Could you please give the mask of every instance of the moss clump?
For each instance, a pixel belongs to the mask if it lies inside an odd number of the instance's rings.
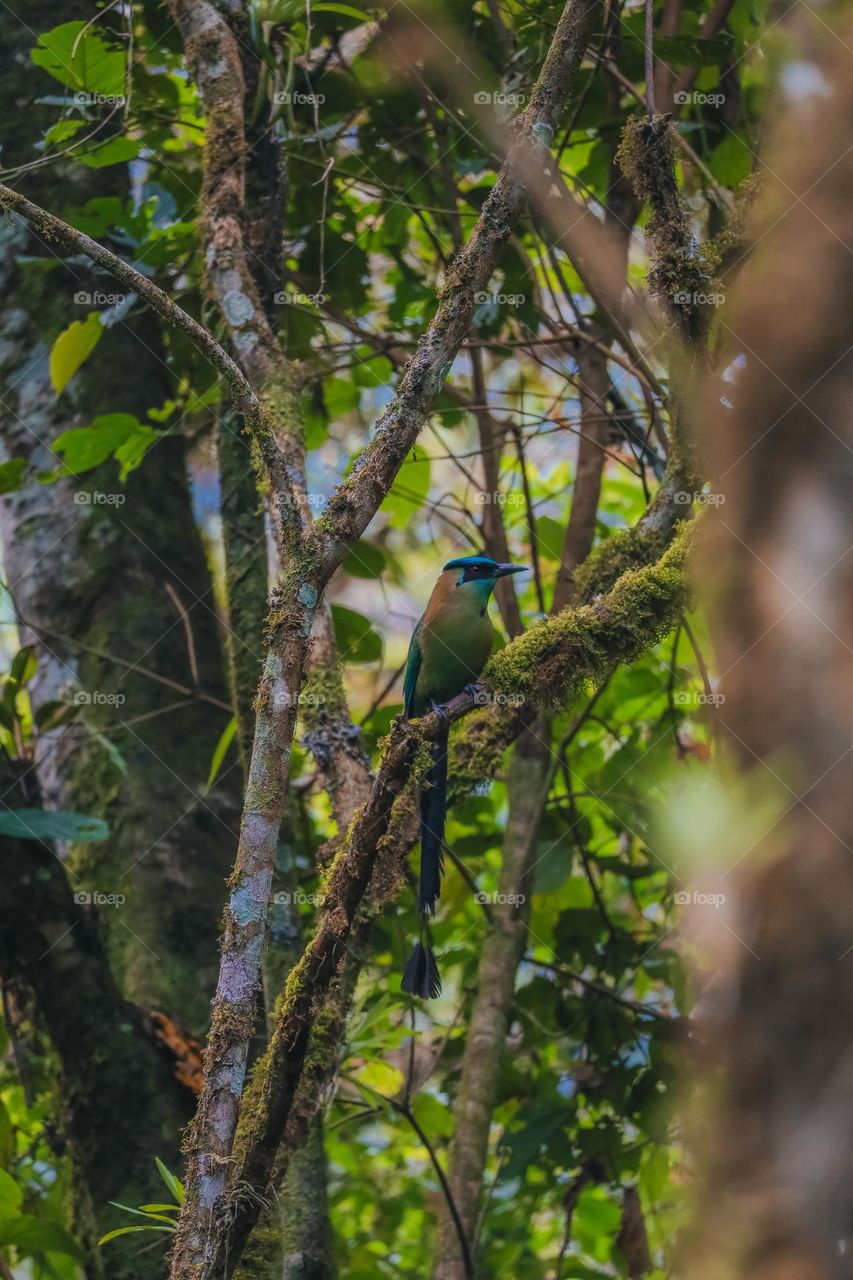
[[[707,332],[717,255],[699,247],[692,232],[689,213],[682,200],[676,183],[673,133],[667,117],[659,114],[652,119],[635,117],[627,120],[617,154],[617,162],[639,198],[649,203],[650,215],[646,230],[653,260],[648,275],[650,289],[684,337],[691,342],[700,342]]]
[[[686,524],[669,549],[657,563],[625,571],[608,594],[585,606],[564,609],[560,614],[532,628],[492,658],[483,677],[498,694],[524,699],[539,711],[557,711],[569,705],[584,682],[600,679],[614,663],[634,660],[671,629],[685,606],[688,592],[685,565],[692,538],[692,524]]]

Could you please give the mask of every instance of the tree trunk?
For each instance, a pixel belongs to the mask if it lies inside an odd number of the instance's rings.
[[[710,408],[718,506],[706,559],[725,700],[718,717],[737,761],[740,783],[719,828],[728,837],[720,862],[707,856],[701,872],[725,893],[727,929],[712,930],[715,1016],[706,1017],[705,1037],[726,1068],[724,1090],[713,1080],[714,1105],[704,1127],[705,1172],[688,1274],[706,1280],[836,1280],[849,1276],[853,1245],[851,1064],[853,1060],[853,825],[850,802],[850,731],[853,720],[853,556],[853,434],[849,404],[853,382],[853,258],[853,169],[848,151],[853,120],[853,91],[844,44],[852,39],[849,22],[841,35],[814,27],[800,14],[798,57],[821,77],[831,111],[812,98],[786,97],[753,237],[761,250],[745,273],[725,322],[746,358],[733,387],[734,412]]]

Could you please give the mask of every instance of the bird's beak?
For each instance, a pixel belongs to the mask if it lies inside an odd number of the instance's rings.
[[[528,567],[504,563],[497,566],[495,576],[498,578],[518,573],[528,571]]]

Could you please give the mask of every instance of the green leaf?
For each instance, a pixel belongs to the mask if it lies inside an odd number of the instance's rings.
[[[139,143],[134,139],[126,137],[116,137],[88,152],[76,156],[79,162],[91,168],[98,169],[107,167],[114,164],[125,163],[139,155]]]
[[[11,1176],[5,1169],[0,1169],[0,1215],[11,1215],[19,1206],[23,1197],[23,1191]]]
[[[164,1222],[171,1223],[171,1220],[160,1213],[156,1212],[150,1212],[144,1208],[137,1209],[123,1204],[119,1202],[109,1201],[108,1203],[115,1207],[120,1209],[125,1212],[138,1216],[146,1218],[152,1218]],[[170,1210],[177,1211],[180,1206],[168,1206]]]
[[[184,1190],[182,1182],[177,1176],[170,1172],[160,1158],[155,1156],[155,1163],[163,1181],[174,1197],[178,1204],[183,1204],[184,1198]]]
[[[84,126],[86,122],[81,119],[62,119],[49,128],[45,135],[45,142],[51,144],[63,142],[76,135]]]
[[[367,22],[371,21],[370,15],[359,9],[345,4],[322,2],[324,3],[313,4],[311,10],[313,13],[320,12],[329,12],[336,13],[353,18],[361,22]]]
[[[59,395],[98,343],[103,333],[103,328],[97,313],[93,312],[83,321],[75,321],[57,337],[50,354],[50,379],[55,393]]]
[[[10,493],[20,488],[23,475],[26,468],[26,458],[14,458],[0,464],[0,494]]]
[[[162,1212],[176,1213],[180,1211],[180,1206],[175,1204],[162,1204],[154,1203],[152,1204],[145,1204],[140,1206],[140,1211],[148,1214],[153,1213],[164,1213]]]
[[[381,508],[386,515],[389,524],[395,528],[405,528],[411,521],[424,502],[429,491],[430,481],[430,459],[422,455],[416,459],[410,458],[404,462],[396,479]]]
[[[385,1097],[392,1097],[400,1091],[404,1083],[404,1078],[402,1073],[399,1069],[384,1062],[376,1061],[364,1065],[355,1073],[355,1077],[361,1084]]]
[[[542,515],[536,521],[536,530],[537,544],[541,554],[547,558],[556,562],[561,560],[563,545],[565,538],[565,527],[556,520],[548,516]]]
[[[15,1215],[17,1216],[0,1218],[0,1247],[14,1246],[25,1256],[31,1257],[49,1251],[63,1254],[83,1262],[83,1252],[74,1240],[62,1227],[48,1219],[29,1215]]]
[[[151,1223],[150,1225],[138,1225],[126,1226],[115,1229],[107,1233],[98,1240],[98,1246],[102,1245],[109,1241],[124,1235],[141,1232],[153,1231],[172,1232],[177,1229],[173,1226],[164,1226]]]
[[[36,673],[38,665],[34,645],[25,645],[18,651],[12,661],[10,668],[10,677],[20,687],[25,686]]]
[[[81,21],[71,21],[39,35],[37,46],[31,52],[32,61],[64,85],[73,89],[115,97],[123,93],[125,74],[125,55],[122,50],[112,48],[91,28],[81,35],[85,24]]]
[[[112,456],[120,463],[120,480],[139,465],[148,450],[160,438],[160,434],[148,425],[140,422],[134,415],[125,412],[98,416],[89,426],[71,429],[61,434],[54,443],[54,450],[62,455],[65,465],[76,474],[95,468]]]
[[[211,761],[206,787],[208,789],[212,786],[220,770],[229,746],[237,731],[237,718],[232,716],[222,733],[215,748]]]
[[[70,811],[48,811],[32,808],[16,809],[0,809],[0,834],[14,838],[51,840],[56,839],[87,843],[103,841],[109,837],[109,827],[102,819]]]
[[[381,577],[385,569],[386,563],[384,553],[376,546],[362,539],[348,552],[342,564],[342,569],[351,576],[367,579],[377,579]]]
[[[365,663],[380,660],[382,655],[382,639],[378,632],[374,630],[370,621],[364,615],[340,605],[332,604],[332,615],[340,661],[352,663]]]

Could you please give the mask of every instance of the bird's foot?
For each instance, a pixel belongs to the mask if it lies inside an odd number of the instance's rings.
[[[434,700],[431,700],[431,709],[437,714],[441,720],[449,722],[451,717],[445,704],[439,703]]]

